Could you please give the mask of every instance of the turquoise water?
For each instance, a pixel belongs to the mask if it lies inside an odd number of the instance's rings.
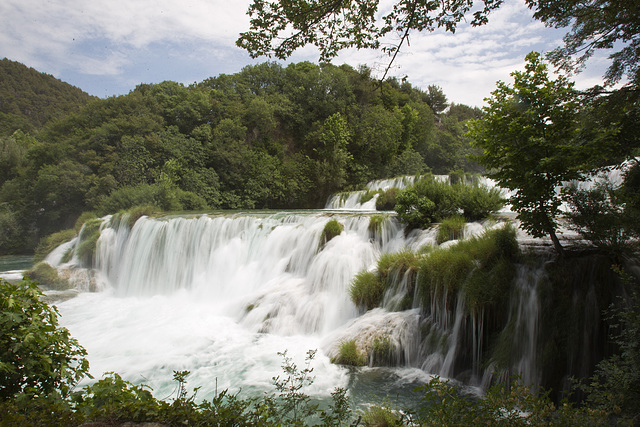
[[[11,255],[9,256],[0,256],[0,275],[3,273],[16,271],[17,270],[26,270],[31,268],[33,264],[33,256],[27,255]]]

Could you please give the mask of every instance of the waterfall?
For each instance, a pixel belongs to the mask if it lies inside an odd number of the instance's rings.
[[[544,264],[520,264],[504,306],[487,310],[469,305],[463,290],[444,287],[428,296],[419,295],[417,269],[390,271],[379,308],[366,311],[352,303],[349,290],[355,276],[362,271],[375,271],[381,255],[409,251],[419,257],[436,246],[437,227],[407,232],[392,213],[323,210],[313,211],[224,213],[143,217],[132,223],[126,214],[103,217],[91,265],[77,254],[85,234],[55,249],[46,259],[76,286],[78,297],[59,303],[63,323],[92,354],[92,374],[98,378],[107,370],[151,383],[163,391],[171,387],[171,369],[189,369],[196,373],[204,393],[211,392],[213,384],[263,392],[281,367],[276,353],[288,349],[299,362],[309,349],[321,349],[318,369],[323,379],[316,391],[327,396],[334,386],[347,383],[345,371],[329,361],[339,354],[342,343],[353,340],[370,365],[415,378],[415,373],[392,371],[398,367],[487,386],[497,371],[519,375],[525,383],[535,385],[545,382],[540,348],[544,340],[540,283],[548,282]],[[581,318],[599,323],[595,290],[575,299],[572,310],[584,310]],[[487,230],[502,226],[498,222],[466,224],[464,239],[482,235]],[[403,179],[370,182],[370,190],[402,186],[414,181],[414,177]],[[343,232],[327,241],[322,237],[326,225],[336,219]],[[567,362],[571,371],[587,372],[593,361],[578,366],[579,359],[572,355]],[[599,344],[600,336],[590,337],[584,328],[585,351]],[[441,248],[457,244],[449,240]]]

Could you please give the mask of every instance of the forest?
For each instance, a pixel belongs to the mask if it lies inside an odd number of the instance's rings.
[[[73,87],[7,59],[2,62],[2,82],[1,151],[2,169],[0,177],[0,227],[5,231],[0,239],[0,254],[31,252],[41,237],[72,227],[82,212],[91,211],[101,216],[140,205],[152,205],[167,211],[218,209],[283,209],[323,207],[329,195],[339,191],[359,189],[372,179],[427,173],[478,172],[483,169],[466,156],[475,152],[465,135],[467,120],[481,117],[481,109],[450,103],[437,85],[423,90],[392,78],[380,83],[365,65],[356,69],[346,65],[299,63],[284,67],[272,61],[246,67],[238,74],[215,76],[188,87],[170,80],[157,84],[142,84],[126,95],[100,99],[91,98]]]

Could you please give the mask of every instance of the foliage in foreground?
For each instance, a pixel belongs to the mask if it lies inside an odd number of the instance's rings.
[[[41,300],[42,293],[35,282],[26,279],[14,285],[0,278],[0,399],[9,399],[19,394],[42,396],[57,392],[66,397],[76,383],[88,373],[89,366],[86,357],[86,350],[70,335],[68,329],[58,326],[58,313],[56,307],[51,307]]]
[[[489,388],[483,397],[465,395],[455,384],[435,378],[415,391],[422,395],[422,404],[412,408],[374,405],[363,411],[353,410],[345,389],[335,388],[328,407],[322,408],[304,392],[314,381],[312,363],[316,353],[309,350],[304,366],[300,368],[283,352],[282,375],[271,380],[276,392],[259,397],[242,398],[225,390],[208,400],[196,402],[197,388],[190,394],[186,387],[188,371],[174,372],[174,381],[178,383],[176,395],[171,402],[155,398],[147,386],[131,384],[114,372],[80,391],[71,393],[71,388],[89,370],[84,351],[64,328],[57,326],[57,311],[40,301],[41,293],[34,282],[25,280],[16,285],[0,281],[1,325],[0,404],[0,425],[24,426],[39,425],[61,426],[78,425],[87,422],[97,422],[115,425],[127,422],[157,422],[169,425],[217,426],[264,426],[299,425],[340,426],[353,425],[485,425],[489,426],[588,425],[637,424],[638,370],[639,362],[638,339],[640,307],[637,294],[630,305],[615,314],[620,322],[620,332],[615,339],[622,351],[620,355],[607,359],[600,364],[597,373],[581,389],[587,393],[587,406],[579,408],[567,403],[556,406],[544,391],[537,395],[516,379],[507,385],[502,383]]]

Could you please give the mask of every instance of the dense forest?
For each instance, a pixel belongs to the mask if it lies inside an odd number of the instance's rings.
[[[73,225],[82,212],[91,211],[101,215],[138,205],[153,205],[165,210],[322,208],[328,196],[337,191],[361,188],[369,180],[423,172],[480,171],[479,166],[466,159],[474,150],[464,136],[466,120],[481,117],[481,109],[448,103],[440,87],[433,85],[423,90],[397,79],[376,80],[365,65],[355,69],[347,65],[300,63],[284,66],[271,62],[246,67],[238,74],[214,76],[189,87],[169,80],[158,84],[142,84],[126,95],[97,100],[52,77],[5,59],[1,63],[2,114],[0,118],[0,158],[3,165],[0,175],[0,254],[30,252],[41,237]]]

